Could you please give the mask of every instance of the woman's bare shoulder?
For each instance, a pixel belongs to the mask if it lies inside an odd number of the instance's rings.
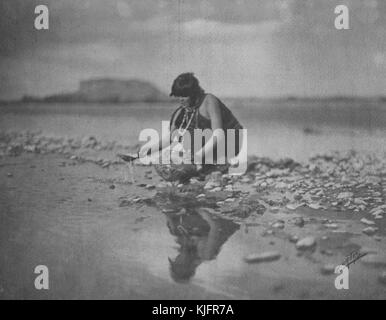
[[[205,98],[205,102],[204,103],[206,112],[208,113],[218,111],[221,103],[220,101],[215,95],[208,93]]]
[[[219,105],[220,104],[220,100],[214,95],[210,93],[207,93],[204,100],[204,104],[206,108],[206,109],[215,107]]]
[[[217,98],[214,94],[210,93],[206,93],[205,97],[205,101],[208,102],[218,102],[220,101],[219,98]]]

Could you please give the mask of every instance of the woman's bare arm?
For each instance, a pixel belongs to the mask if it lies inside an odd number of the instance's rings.
[[[139,155],[140,157],[144,157],[151,154],[152,150],[157,149],[159,152],[170,145],[170,140],[171,134],[176,128],[175,124],[175,120],[179,114],[179,113],[174,116],[173,123],[171,123],[169,132],[161,132],[165,135],[161,135],[158,140],[153,143],[149,145],[146,145],[146,150],[142,150],[142,145],[140,148]]]

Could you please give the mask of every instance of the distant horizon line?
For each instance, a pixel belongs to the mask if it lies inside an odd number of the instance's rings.
[[[327,95],[323,96],[319,95],[311,96],[298,96],[294,95],[270,96],[220,96],[218,95],[220,99],[237,100],[263,100],[284,100],[288,101],[315,100],[386,100],[386,94],[384,95]],[[42,100],[47,96],[24,95],[20,97],[15,99],[0,99],[0,103],[43,103],[48,104],[59,103],[56,101],[48,101]],[[166,103],[168,101],[132,101],[112,102],[100,101],[102,102],[94,101],[85,101],[81,103],[111,103],[115,104],[134,103],[138,103],[142,102],[147,103],[158,103],[162,102]],[[36,99],[36,101],[23,101],[26,97]],[[70,104],[79,102],[59,102],[62,103],[66,103]],[[170,102],[176,99],[170,98]]]
[[[151,101],[147,100],[105,101],[78,101],[78,102],[90,103],[107,102],[115,103],[146,102],[167,102],[169,96],[161,89],[159,89],[158,85],[150,81],[136,77],[125,77],[107,76],[97,76],[78,80],[78,91],[59,92],[41,95],[25,93],[16,98],[8,98],[2,99],[0,96],[0,103],[31,103],[35,102],[44,103],[55,103],[62,102],[66,103],[77,102],[77,101],[52,101],[46,98],[77,94],[81,88],[82,84],[89,82],[117,81],[118,82],[136,82],[153,87],[163,96],[164,95],[163,99]],[[237,100],[256,100],[284,100],[286,101],[317,100],[386,100],[386,93],[382,94],[364,95],[339,94],[341,93],[321,95],[300,95],[287,93],[268,96],[240,95],[223,95],[215,93],[214,94],[222,99]],[[171,97],[169,101],[174,101]]]

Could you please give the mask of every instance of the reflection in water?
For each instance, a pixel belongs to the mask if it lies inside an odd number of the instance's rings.
[[[239,226],[231,221],[215,217],[210,214],[204,209],[199,209],[191,210],[187,209],[186,215],[178,215],[171,213],[166,214],[167,220],[167,225],[172,235],[176,237],[176,242],[179,244],[178,255],[173,259],[168,258],[170,265],[170,273],[173,280],[177,282],[188,282],[194,276],[196,268],[204,261],[215,259],[220,251],[221,247],[234,232],[239,229]]]

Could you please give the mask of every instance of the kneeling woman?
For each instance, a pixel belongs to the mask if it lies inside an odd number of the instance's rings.
[[[174,80],[171,91],[170,96],[179,98],[181,104],[171,116],[170,127],[170,133],[167,137],[163,137],[153,146],[146,145],[146,149],[142,147],[139,153],[139,157],[144,157],[150,154],[153,149],[152,147],[158,148],[161,155],[165,150],[173,154],[173,150],[179,151],[178,146],[182,146],[184,151],[189,150],[186,154],[190,155],[190,159],[185,159],[184,164],[173,164],[173,155],[171,155],[171,165],[160,164],[156,165],[156,170],[165,180],[172,181],[178,180],[182,181],[194,176],[206,174],[212,171],[221,171],[224,173],[229,167],[230,158],[239,155],[242,139],[242,127],[239,122],[232,113],[217,97],[212,94],[207,93],[200,87],[198,79],[191,73],[183,73]],[[210,129],[211,135],[207,142],[204,129]],[[196,129],[200,129],[201,135],[197,135]],[[202,141],[194,141],[195,135]],[[233,136],[230,135],[230,129],[233,129]],[[191,139],[184,139],[188,134]]]

